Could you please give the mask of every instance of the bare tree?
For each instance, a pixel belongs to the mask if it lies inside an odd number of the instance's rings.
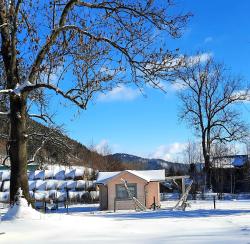
[[[183,67],[179,73],[179,81],[182,87],[181,91],[179,95],[182,103],[182,110],[180,116],[181,118],[186,120],[190,126],[194,129],[197,135],[201,138],[202,146],[202,151],[205,164],[205,169],[208,181],[207,182],[210,186],[210,164],[211,146],[216,142],[224,143],[244,139],[247,135],[247,126],[241,119],[240,113],[235,104],[246,100],[249,91],[244,86],[242,79],[238,77],[231,76],[222,64],[218,64],[211,58],[205,61],[201,58],[202,56],[198,54],[197,56],[185,59],[183,63]]]
[[[196,142],[190,141],[189,140],[185,148],[183,154],[184,152],[184,159],[186,163],[191,165],[192,164],[200,163],[200,144]]]
[[[173,14],[173,1],[163,1],[159,3],[152,1],[111,1],[54,0],[50,1],[28,0],[30,1],[14,0],[10,1],[0,0],[0,15],[1,49],[0,60],[3,64],[3,72],[6,78],[1,81],[0,97],[7,96],[7,110],[1,111],[1,115],[8,115],[10,122],[10,135],[9,139],[11,168],[10,202],[14,204],[14,197],[19,187],[23,190],[24,196],[29,200],[28,189],[28,183],[26,170],[27,156],[27,140],[28,136],[26,122],[28,115],[27,110],[32,99],[31,95],[39,89],[46,89],[54,92],[69,100],[80,108],[85,109],[90,99],[94,97],[95,93],[111,89],[123,82],[133,82],[139,86],[146,83],[158,86],[159,78],[172,79],[173,71],[180,64],[176,61],[177,51],[168,51],[162,42],[162,35],[158,34],[164,32],[171,38],[179,38],[181,29],[185,26],[190,14]],[[37,114],[37,118],[44,117]]]

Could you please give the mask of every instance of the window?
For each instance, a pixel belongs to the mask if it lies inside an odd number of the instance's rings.
[[[117,184],[116,187],[116,199],[122,200],[129,199],[130,199],[127,191],[124,185],[122,184]],[[128,190],[129,190],[132,197],[137,197],[137,185],[135,184],[127,184],[128,188]]]

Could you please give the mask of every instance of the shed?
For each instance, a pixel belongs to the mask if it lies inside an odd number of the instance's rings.
[[[128,192],[125,187],[123,180],[126,182],[128,189],[132,196],[136,198],[143,205],[147,208],[151,208],[152,204],[160,205],[160,191],[159,182],[165,181],[165,170],[124,170],[126,171],[110,172],[99,172],[96,183],[99,187],[100,209],[103,210],[109,210],[122,209],[127,210],[135,208],[133,200],[129,196]]]

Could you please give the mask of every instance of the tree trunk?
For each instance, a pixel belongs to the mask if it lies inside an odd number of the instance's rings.
[[[15,196],[19,188],[21,188],[23,192],[25,198],[29,201],[30,197],[29,196],[29,192],[27,172],[27,145],[26,122],[26,105],[27,99],[25,95],[17,96],[19,95],[11,95],[10,98],[10,152],[9,150],[10,156],[11,167],[10,190],[10,204],[15,204]]]
[[[210,155],[208,154],[204,156],[205,164],[206,181],[206,185],[208,189],[211,187],[211,170],[210,159]]]
[[[205,184],[206,182],[206,187],[209,189],[211,185],[211,170],[210,159],[210,155],[208,151],[208,149],[206,143],[206,138],[204,133],[202,136],[202,143],[203,155],[205,166],[206,181]]]

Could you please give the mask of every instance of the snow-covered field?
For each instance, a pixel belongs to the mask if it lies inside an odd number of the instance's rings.
[[[171,211],[162,209],[157,211],[139,212],[130,211],[104,212],[100,212],[97,205],[80,205],[72,206],[68,215],[63,208],[56,213],[33,215],[33,219],[17,219],[10,221],[4,221],[0,222],[0,243],[96,243],[199,243],[250,243],[250,200],[240,200],[238,201],[217,201],[216,206],[217,210],[213,210],[213,201],[191,201],[191,207],[184,211]],[[163,202],[161,207],[166,207],[173,206],[174,202]]]

